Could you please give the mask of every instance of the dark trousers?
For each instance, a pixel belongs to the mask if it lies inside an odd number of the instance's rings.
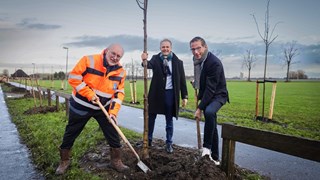
[[[62,149],[71,149],[76,139],[80,134],[90,118],[92,117],[96,119],[102,131],[110,146],[110,147],[117,148],[121,147],[120,139],[118,134],[114,127],[113,127],[111,123],[109,123],[104,113],[100,110],[92,110],[86,111],[78,110],[70,106],[70,111],[69,115],[68,124],[67,124],[63,138],[63,141],[60,147]]]
[[[217,116],[216,114],[223,104],[219,101],[214,100],[213,102],[212,102],[205,108],[204,113],[205,118],[204,133],[204,140],[203,147],[207,147],[205,148],[211,149],[212,153],[211,155],[214,160],[218,160],[219,158],[219,140],[217,126]]]
[[[166,143],[168,144],[172,144],[173,130],[174,129],[173,124],[173,117],[174,99],[174,91],[171,89],[165,91],[165,110],[166,128]],[[148,130],[148,140],[150,144],[152,141],[155,123],[155,120],[157,116],[157,114],[153,113],[149,113]]]

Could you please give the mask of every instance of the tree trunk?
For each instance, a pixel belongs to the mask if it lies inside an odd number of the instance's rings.
[[[143,143],[143,158],[149,158],[148,147],[148,81],[147,76],[148,78],[147,67],[147,62],[145,59],[144,64],[144,124]],[[147,6],[148,0],[144,0],[144,9],[143,7],[144,17],[143,21],[144,23],[144,52],[147,53]]]
[[[288,62],[287,67],[287,74],[286,81],[289,82],[289,70],[290,64]]]

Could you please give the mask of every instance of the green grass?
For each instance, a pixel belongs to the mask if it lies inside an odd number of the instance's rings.
[[[99,127],[98,123],[93,119],[89,121],[80,135],[76,140],[72,150],[72,162],[71,169],[66,172],[63,176],[58,177],[54,174],[60,160],[58,148],[61,144],[67,120],[65,115],[65,111],[62,111],[44,114],[36,114],[30,115],[23,113],[34,106],[32,98],[20,98],[18,99],[6,99],[6,103],[8,107],[12,120],[16,125],[18,129],[20,137],[22,137],[22,141],[31,149],[32,157],[34,164],[43,172],[45,172],[44,176],[48,179],[54,179],[58,178],[63,179],[100,179],[97,175],[86,173],[79,166],[79,160],[88,149],[94,148],[97,143],[105,140],[102,132]],[[141,139],[142,135],[126,129],[121,128],[126,137],[132,139]],[[9,88],[3,88],[3,91],[7,91]]]
[[[287,82],[277,82],[274,108],[272,121],[273,123],[267,123],[255,120],[256,82],[234,81],[228,81],[227,85],[229,92],[230,100],[230,104],[227,103],[218,113],[218,123],[220,124],[224,122],[232,122],[238,125],[248,127],[272,131],[290,135],[320,140],[320,90],[320,81],[302,81],[285,83]],[[125,86],[125,105],[133,106],[139,108],[143,108],[143,104],[144,84],[143,80],[136,81],[137,97],[139,104],[130,104],[131,100],[130,85],[129,80],[127,80]],[[181,116],[193,119],[193,111],[195,110],[194,91],[189,81],[187,82],[189,97],[188,104],[186,108],[189,112],[180,113]],[[270,100],[272,87],[272,83],[266,83],[265,100],[265,117],[268,117],[269,113]],[[260,98],[259,110],[261,115],[263,85],[260,83],[260,93],[259,100]],[[51,81],[40,81],[39,85],[46,87],[51,87]],[[61,89],[61,81],[54,81],[54,89],[57,90]],[[65,92],[71,93],[71,88],[69,85],[67,90]],[[150,86],[150,80],[147,85]]]
[[[320,140],[320,90],[320,81],[315,82],[311,81],[305,82],[292,82],[288,83],[284,82],[276,82],[276,91],[273,115],[273,123],[265,123],[260,121],[254,120],[255,116],[256,94],[256,82],[232,81],[228,81],[227,83],[230,99],[230,104],[228,103],[218,112],[218,123],[228,122],[232,122],[239,125],[249,127],[268,130],[290,135]],[[265,92],[265,111],[264,115],[268,117],[269,113],[271,93],[272,91],[272,83],[266,83]],[[190,83],[187,83],[189,97],[188,104],[186,108],[193,111],[196,107],[194,99],[194,91]],[[137,91],[138,101],[140,101],[140,107],[143,107],[143,81],[141,80],[137,82]],[[131,102],[129,83],[126,83],[126,95],[125,102]],[[263,86],[261,83],[259,86],[260,101],[259,106],[260,106],[259,111],[261,112],[263,92]],[[192,118],[194,114],[185,112],[180,115]]]

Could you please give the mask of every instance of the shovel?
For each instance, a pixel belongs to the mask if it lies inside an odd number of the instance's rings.
[[[202,147],[201,138],[200,123],[200,118],[196,118],[197,133],[197,139],[198,145],[198,149],[201,149]],[[197,94],[198,96],[197,89],[193,89],[195,90],[195,95],[196,109],[198,105],[198,101]]]
[[[100,102],[101,101],[97,101],[97,103],[106,116],[108,120],[113,126],[124,141],[129,147],[132,151],[136,157],[138,161],[137,166],[145,173],[147,173],[148,171],[152,171],[141,161],[139,156],[130,143],[124,135],[120,129],[110,117],[108,113],[104,107]]]
[[[198,149],[201,149],[202,148],[201,139],[200,124],[200,118],[196,118],[197,131],[197,135]]]

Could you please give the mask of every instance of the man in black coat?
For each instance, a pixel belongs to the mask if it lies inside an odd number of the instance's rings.
[[[199,77],[195,79],[195,84],[199,84],[199,90],[198,99],[200,102],[195,113],[196,118],[201,118],[201,111],[203,111],[205,117],[204,136],[204,141],[203,145],[202,156],[208,155],[211,160],[216,164],[214,165],[220,165],[219,156],[219,141],[217,127],[217,113],[220,108],[229,100],[223,66],[220,60],[214,55],[209,51],[206,43],[204,39],[200,37],[194,37],[190,42],[190,47],[192,52],[194,56],[193,58],[195,69],[195,77]]]
[[[182,107],[186,105],[188,97],[183,61],[178,58],[172,51],[172,44],[169,39],[165,39],[160,42],[160,53],[152,56],[151,60],[147,61],[147,68],[152,69],[153,73],[148,96],[149,112],[148,129],[148,143],[151,147],[152,141],[155,121],[157,114],[164,114],[166,121],[166,146],[165,148],[168,153],[172,153],[173,151],[172,145],[173,129],[173,117],[177,117],[175,118],[178,119],[180,99],[180,95],[181,93]],[[143,53],[141,56],[142,60],[147,60],[148,57],[147,53]]]

